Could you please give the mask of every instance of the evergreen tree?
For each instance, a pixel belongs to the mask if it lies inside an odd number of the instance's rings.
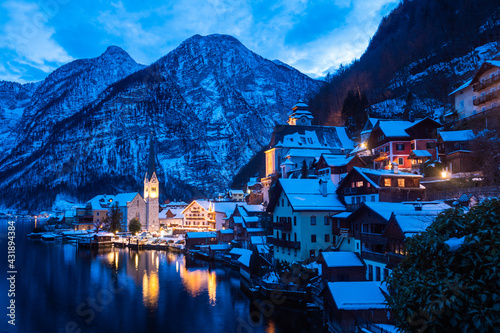
[[[412,237],[406,243],[407,256],[394,270],[387,280],[390,294],[388,300],[394,314],[396,326],[406,332],[492,332],[500,326],[500,304],[499,285],[500,277],[498,267],[500,267],[500,199],[490,199],[479,204],[466,213],[460,208],[450,209],[440,214],[426,232]]]
[[[121,223],[123,218],[123,214],[119,208],[118,206],[118,202],[116,202],[112,205],[111,209],[108,210],[106,220],[105,218],[103,229],[110,232],[114,233],[122,231],[121,228]]]
[[[305,159],[304,159],[302,163],[301,170],[301,177],[302,179],[306,179],[308,175],[308,167],[306,162]]]
[[[129,228],[129,232],[133,233],[131,234],[136,234],[136,233],[141,231],[142,227],[140,222],[137,218],[133,218],[130,222],[128,228]]]

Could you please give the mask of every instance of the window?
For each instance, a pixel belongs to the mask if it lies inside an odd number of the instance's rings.
[[[389,274],[389,270],[386,268],[385,267],[383,271],[384,273],[384,278],[388,276]]]
[[[398,178],[398,187],[404,187],[405,185],[405,183],[404,178]]]
[[[277,215],[276,217],[276,223],[280,222],[279,221],[279,217]]]
[[[389,178],[385,178],[384,181],[384,186],[386,187],[390,187],[391,185],[391,179]]]
[[[287,200],[287,206],[290,206],[290,202],[291,201]]]
[[[310,257],[315,257],[315,250],[310,250]]]
[[[384,140],[385,138],[385,136],[384,135],[380,135],[378,138],[378,140],[379,142]]]
[[[293,225],[296,226],[297,224],[297,218],[295,215],[293,218]]]
[[[356,249],[359,250],[359,243],[360,242],[356,243]]]
[[[363,187],[363,181],[359,181],[357,182],[356,183],[356,187]]]
[[[376,266],[376,281],[381,281],[381,270],[379,266]]]
[[[366,202],[366,196],[363,196],[362,198],[362,202]]]
[[[313,234],[311,236],[311,243],[316,243],[316,236],[317,235]]]
[[[96,222],[100,222],[99,217],[98,219],[97,217]]]
[[[324,225],[330,225],[330,221],[328,216],[324,216]]]
[[[281,202],[281,206],[284,207],[285,206],[284,203],[284,199],[282,198]]]
[[[312,225],[316,225],[316,216],[311,216],[310,220],[311,224]]]
[[[325,234],[325,242],[328,243],[330,242],[330,235],[329,234]]]
[[[397,144],[396,146],[396,150],[400,151],[404,150],[404,144]]]
[[[403,157],[399,157],[398,159],[398,163],[399,165],[403,165],[404,163],[404,158]]]
[[[371,281],[373,280],[373,267],[372,265],[368,265],[369,270],[368,271],[368,280]]]
[[[298,234],[294,233],[294,240],[296,243],[297,239],[297,235]]]
[[[354,206],[355,202],[355,197],[351,197],[351,204],[353,204]]]
[[[294,255],[296,258],[297,254],[297,249],[294,249]]]
[[[415,148],[415,144],[413,141],[411,144],[411,150],[414,150]]]
[[[436,143],[434,142],[427,142],[426,144],[426,148],[429,149],[434,149],[436,147]]]
[[[356,204],[358,204],[362,201],[361,200],[359,196],[357,197],[356,198]]]
[[[368,181],[367,183],[367,187],[370,188],[371,186],[371,185]]]
[[[371,198],[371,202],[375,202],[375,196],[372,195]]]

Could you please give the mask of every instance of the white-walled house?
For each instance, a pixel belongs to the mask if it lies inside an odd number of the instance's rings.
[[[319,250],[324,250],[332,245],[332,228],[329,217],[333,213],[345,211],[344,207],[335,193],[335,187],[332,182],[316,179],[279,179],[267,209],[273,213],[273,229],[274,259],[290,262],[303,260],[310,257],[315,257],[319,255]]]

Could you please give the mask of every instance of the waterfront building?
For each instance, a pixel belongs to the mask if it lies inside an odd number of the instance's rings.
[[[332,229],[329,216],[337,212],[345,211],[345,207],[340,201],[335,193],[335,186],[329,179],[279,179],[275,187],[273,195],[269,204],[267,210],[273,214],[273,233],[272,242],[274,246],[274,259],[290,262],[298,261],[318,256],[320,251],[332,246]]]

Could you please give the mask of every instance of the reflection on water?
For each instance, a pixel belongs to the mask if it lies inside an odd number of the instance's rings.
[[[142,332],[250,332],[254,333],[297,332],[314,332],[318,329],[308,324],[309,319],[306,315],[279,310],[272,313],[260,323],[251,322],[251,314],[256,308],[240,289],[239,272],[220,265],[214,265],[184,257],[180,254],[160,251],[138,251],[130,249],[109,249],[94,251],[79,249],[73,244],[28,239],[24,236],[32,231],[35,221],[17,222],[16,262],[19,274],[16,283],[16,297],[17,321],[15,327],[9,327],[9,331],[27,333],[65,332],[68,324],[77,326],[72,332],[88,333],[95,332],[113,333]],[[6,223],[0,220],[0,234],[6,234]],[[0,290],[7,288],[6,279],[0,279]],[[6,242],[0,241],[1,253],[6,253]],[[6,260],[0,262],[0,270],[7,271]],[[6,297],[0,297],[0,307],[4,306]],[[0,332],[4,331],[4,320],[0,325]]]
[[[150,272],[149,277],[145,270],[143,277],[142,287],[143,299],[144,305],[150,309],[156,309],[158,302],[160,288],[158,275],[155,271]]]

